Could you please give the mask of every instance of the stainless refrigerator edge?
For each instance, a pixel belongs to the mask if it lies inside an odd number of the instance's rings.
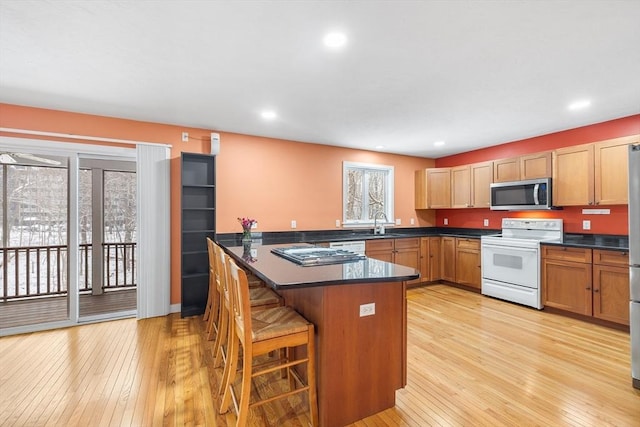
[[[629,224],[630,298],[630,319],[632,383],[634,387],[640,389],[640,144],[629,145]]]

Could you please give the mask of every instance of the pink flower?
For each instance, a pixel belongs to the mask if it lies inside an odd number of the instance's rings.
[[[250,230],[253,225],[257,223],[257,220],[249,218],[241,217],[243,218],[238,217],[237,219],[240,223],[244,231],[245,230]]]

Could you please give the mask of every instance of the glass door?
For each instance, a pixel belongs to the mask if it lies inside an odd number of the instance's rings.
[[[17,328],[36,324],[69,321],[68,243],[68,158],[16,152],[1,152],[0,157],[0,328]]]
[[[136,162],[82,158],[80,162],[79,185],[80,189],[79,204],[79,317],[80,321],[90,321],[116,317],[135,316],[137,307],[137,295],[136,272],[137,268],[136,189]]]

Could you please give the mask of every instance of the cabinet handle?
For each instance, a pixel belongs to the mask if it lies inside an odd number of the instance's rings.
[[[591,290],[591,287],[587,287],[586,290]]]
[[[595,289],[593,290],[595,293],[599,292],[599,289]]]

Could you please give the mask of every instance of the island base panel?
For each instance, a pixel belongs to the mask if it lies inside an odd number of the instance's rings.
[[[342,426],[395,406],[395,391],[405,386],[406,358],[406,304],[405,285],[401,282],[337,285],[281,291],[287,305],[292,306],[316,326],[316,335],[318,399],[321,426],[328,427]],[[360,305],[375,303],[375,315],[360,317]]]

